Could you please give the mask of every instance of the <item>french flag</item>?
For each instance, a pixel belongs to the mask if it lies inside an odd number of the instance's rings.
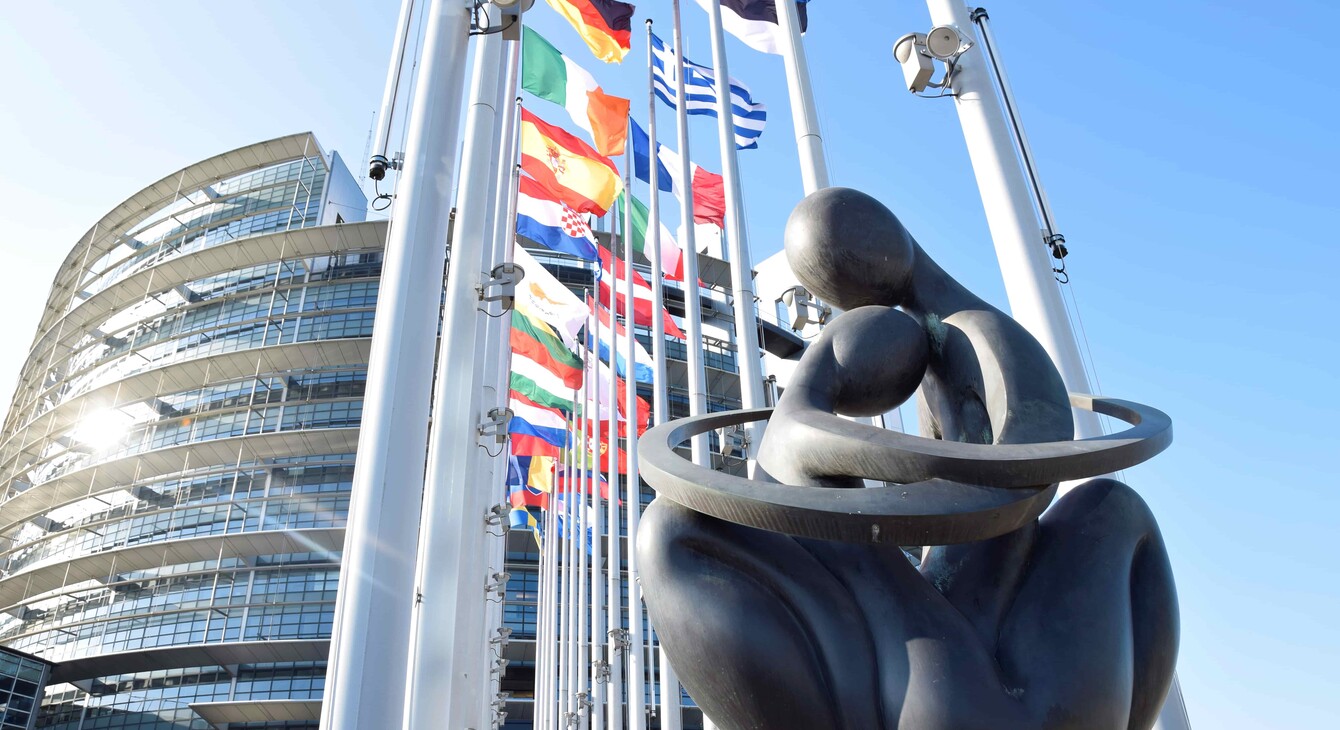
[[[690,186],[692,190],[695,222],[710,223],[724,229],[725,202],[723,177],[709,171],[692,162]],[[658,186],[661,191],[673,193],[680,201],[684,200],[684,192],[679,184],[678,175],[681,163],[678,153],[657,142],[656,158],[658,167]],[[631,122],[634,159],[634,171],[637,179],[650,183],[650,135],[635,121]]]
[[[586,216],[555,199],[536,181],[527,177],[521,177],[517,202],[517,233],[551,250],[572,255],[587,261],[594,261],[598,258],[594,235],[586,220]]]

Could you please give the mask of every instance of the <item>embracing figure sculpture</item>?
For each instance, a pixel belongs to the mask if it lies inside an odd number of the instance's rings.
[[[1137,492],[1112,478],[1091,478],[1049,506],[1061,481],[1102,475],[1144,460],[1166,447],[1172,436],[1166,415],[1134,403],[1068,393],[1045,351],[1020,325],[961,286],[934,263],[886,207],[858,191],[831,187],[805,198],[789,219],[784,240],[789,263],[804,287],[843,310],[804,355],[771,417],[758,453],[758,476],[748,480],[692,467],[672,450],[694,432],[769,417],[766,411],[719,414],[660,425],[643,439],[643,475],[659,493],[643,519],[637,549],[645,600],[665,650],[693,698],[722,730],[1145,730],[1154,724],[1171,682],[1178,644],[1178,611],[1171,569],[1155,519]],[[916,393],[923,439],[840,418],[884,414]],[[1071,405],[1090,408],[1136,425],[1125,433],[1074,442]],[[899,546],[928,546],[918,567]],[[866,478],[885,485],[864,489]]]

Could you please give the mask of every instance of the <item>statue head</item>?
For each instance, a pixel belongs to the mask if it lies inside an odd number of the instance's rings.
[[[820,298],[843,309],[852,309],[866,305],[898,306],[909,295],[917,248],[914,240],[890,210],[872,197],[855,189],[833,187],[817,191],[800,202],[792,213],[785,228],[784,245],[790,266],[802,284]]]

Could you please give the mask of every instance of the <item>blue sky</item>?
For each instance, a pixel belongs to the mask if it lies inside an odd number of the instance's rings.
[[[1339,266],[1335,172],[1340,165],[1332,29],[1340,26],[1336,4],[1287,0],[1269,3],[1138,0],[1116,4],[1037,0],[989,6],[998,40],[1061,231],[1068,239],[1073,286],[1104,393],[1161,407],[1176,421],[1176,441],[1167,453],[1126,475],[1157,513],[1172,557],[1182,605],[1181,679],[1193,723],[1200,728],[1333,728],[1340,715],[1335,658],[1340,655],[1340,576],[1334,550],[1340,504],[1331,460],[1336,450]],[[6,340],[28,343],[56,268],[74,242],[106,211],[145,185],[197,160],[251,142],[309,129],[358,168],[382,89],[398,4],[393,0],[237,0],[227,3],[76,1],[6,4],[0,7],[0,136],[8,161],[0,175],[0,248],[10,280],[0,291]],[[998,306],[1008,306],[952,102],[916,99],[905,92],[889,49],[896,36],[930,26],[923,3],[816,1],[807,41],[834,183],[863,189],[886,202],[948,271]],[[728,40],[731,69],[771,111],[761,149],[740,155],[754,259],[777,252],[786,215],[802,195],[781,62]],[[609,92],[633,97],[638,120],[646,120],[644,16],[669,38],[669,2],[645,0],[638,11],[633,52],[623,67],[599,64],[542,2],[531,16],[535,27],[596,75]],[[686,0],[688,57],[710,66],[705,13]],[[720,169],[712,121],[694,119],[691,156],[709,169]],[[6,401],[25,353],[17,346],[0,355],[0,400]],[[561,110],[538,101],[531,108],[551,121],[567,123]]]

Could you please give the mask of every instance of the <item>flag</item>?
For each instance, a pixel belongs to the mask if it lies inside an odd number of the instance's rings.
[[[579,352],[580,342],[578,335],[590,313],[585,303],[561,283],[522,246],[515,245],[512,260],[524,270],[524,279],[515,287],[515,309],[522,312],[532,319],[544,322],[551,326],[569,350]]]
[[[511,529],[534,532],[535,540],[538,547],[543,551],[543,532],[538,522],[533,514],[528,510],[524,508],[512,507],[509,511],[509,525]]]
[[[685,335],[674,322],[670,314],[657,303],[654,303],[650,286],[638,272],[634,271],[633,288],[634,300],[633,305],[634,321],[636,325],[651,326],[653,312],[659,310],[663,319],[665,333],[679,339],[685,339]],[[606,249],[601,248],[597,251],[600,255],[603,273],[599,282],[600,300],[606,302],[610,300],[609,280],[620,278],[623,271],[622,261],[613,255]],[[623,286],[618,286],[615,291],[616,310],[620,314],[627,316],[627,305]],[[617,267],[619,277],[610,269],[612,265]]]
[[[557,462],[556,458],[544,456],[517,455],[513,454],[509,456],[507,480],[509,486],[514,484],[526,486],[536,491],[546,493],[553,493],[555,486],[555,469]]]
[[[708,171],[691,162],[691,186],[693,197],[694,215],[695,221],[712,223],[724,229],[725,202],[723,177]],[[671,192],[682,201],[683,194],[678,177],[680,166],[679,154],[657,142],[658,186],[662,191]],[[634,153],[634,173],[638,179],[650,182],[650,137],[635,121],[631,124]]]
[[[588,334],[588,349],[592,351],[598,350],[601,360],[610,363],[610,352],[614,347],[609,333],[611,324],[608,310],[588,299],[588,306],[598,313],[600,325],[600,342],[595,342],[594,333]],[[634,337],[633,341],[634,355],[634,364],[633,371],[636,382],[647,383],[654,383],[654,360]],[[622,323],[615,320],[614,324],[617,328],[617,334],[620,339],[615,353],[616,373],[623,378],[628,378],[628,369],[623,350],[628,336],[627,330]]]
[[[777,10],[774,0],[720,0],[723,28],[749,46],[763,53],[781,54],[781,32],[777,17]],[[806,0],[796,0],[798,18],[802,34],[807,28]],[[705,11],[711,12],[711,0],[696,0]]]
[[[634,352],[633,375],[636,382],[651,384],[654,380],[654,361],[651,356],[635,337],[632,342]],[[610,362],[610,352],[613,341],[609,334],[611,321],[608,310],[602,306],[593,304],[593,309],[599,313],[601,338],[599,343],[594,343],[592,338],[588,338],[589,349],[598,350],[600,358],[606,363]],[[624,352],[625,344],[629,335],[623,323],[615,319],[614,324],[617,328],[618,341],[615,356],[615,366],[617,375],[625,380],[628,376],[628,367]]]
[[[564,253],[589,261],[597,260],[595,237],[583,214],[577,212],[566,204],[555,199],[533,179],[522,176],[517,201],[517,233],[553,251]]]
[[[602,429],[598,445],[595,439],[593,430],[588,430],[586,437],[588,452],[586,456],[588,467],[593,469],[598,465],[603,471],[611,446],[607,429]],[[627,461],[626,452],[619,447],[616,454],[616,467],[619,474],[627,474],[626,465]],[[581,458],[580,447],[574,450],[573,456],[579,463]],[[579,438],[582,434],[576,434]]]
[[[580,481],[585,473],[589,477],[595,477],[599,487],[600,498],[609,501],[609,483],[602,471],[586,472],[575,469],[569,473],[565,471],[556,478],[556,486],[559,493],[574,493],[580,488],[589,488],[589,482],[583,485]],[[622,505],[622,499],[617,503]],[[603,464],[600,468],[604,468]]]
[[[582,386],[582,364],[578,356],[569,349],[549,325],[522,311],[513,309],[510,342],[513,353],[526,357],[544,367],[559,378],[568,389],[576,389]]]
[[[567,423],[564,415],[554,408],[540,406],[521,393],[514,391],[510,394],[508,407],[512,412],[509,428],[509,433],[513,442],[513,454],[556,457],[567,444]]]
[[[619,198],[617,211],[620,219],[631,221],[631,228],[627,237],[635,252],[649,260],[650,253],[647,249],[647,230],[649,226],[650,211],[644,203],[626,192]],[[660,256],[662,273],[665,278],[679,281],[683,281],[683,253],[663,221],[658,221],[660,228]],[[631,198],[630,216],[625,217],[625,200]]]
[[[587,360],[587,417],[591,418],[594,413],[604,424],[609,421],[611,404],[616,404],[618,435],[622,437],[626,436],[626,416],[630,413],[626,398],[626,386],[623,378],[615,376],[613,385],[615,392],[611,393],[611,373],[607,365],[593,357]],[[645,400],[638,396],[632,412],[638,435],[644,433],[649,426],[650,404]]]
[[[758,148],[758,140],[766,124],[766,106],[754,102],[751,91],[741,82],[730,76],[729,81],[736,145],[738,149]],[[716,74],[713,69],[684,59],[684,74],[686,114],[717,118]],[[672,109],[677,109],[677,68],[674,51],[653,34],[651,38],[653,58],[653,85],[656,95]]]
[[[572,134],[556,126],[546,123],[528,110],[523,109],[520,133],[523,170],[548,192],[550,198],[564,202],[577,211],[605,215],[622,188],[622,181],[614,163]]]
[[[631,20],[634,10],[634,5],[613,0],[545,0],[549,5],[569,22],[583,39],[597,58],[608,63],[619,63],[630,50]]]
[[[523,27],[522,88],[536,96],[564,107],[576,125],[590,134],[595,143],[595,149],[605,156],[624,154],[630,100],[605,94],[592,75],[560,52],[531,27]]]
[[[571,392],[562,379],[541,365],[520,354],[514,353],[512,357],[512,368],[509,381],[511,390],[522,395],[536,405],[572,412],[574,405]]]

